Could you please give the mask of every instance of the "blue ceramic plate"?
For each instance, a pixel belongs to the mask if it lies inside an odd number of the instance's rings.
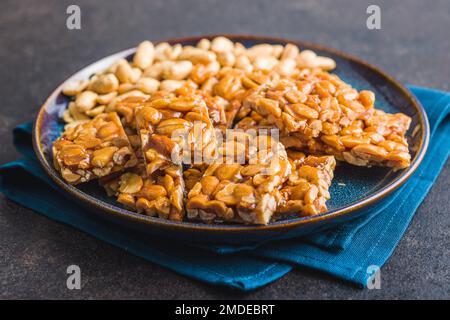
[[[63,84],[54,91],[41,108],[35,123],[33,140],[36,154],[43,167],[53,180],[72,197],[103,218],[151,234],[200,242],[233,243],[245,244],[268,239],[294,237],[324,229],[357,217],[365,213],[371,207],[406,181],[416,169],[421,161],[427,148],[429,136],[429,125],[424,109],[408,90],[397,81],[377,68],[363,61],[332,49],[304,42],[276,38],[249,36],[235,36],[225,35],[234,41],[238,41],[247,46],[263,43],[282,44],[295,43],[302,49],[311,49],[319,54],[333,58],[338,66],[333,72],[357,89],[368,89],[376,93],[376,107],[391,113],[403,112],[412,118],[411,128],[409,133],[412,162],[409,168],[395,172],[389,168],[375,167],[371,168],[357,167],[342,163],[337,166],[331,190],[331,199],[327,202],[328,212],[314,217],[294,218],[275,222],[265,226],[225,225],[209,225],[198,223],[168,221],[135,213],[120,206],[113,198],[107,197],[103,190],[95,181],[77,186],[68,185],[53,167],[52,163],[51,148],[52,143],[61,134],[63,127],[60,117],[70,100],[60,92]],[[100,60],[86,67],[73,75],[67,81],[87,78],[97,71],[103,70],[119,58],[130,58],[134,52],[135,48],[123,51]],[[169,43],[194,44],[204,37],[171,40]]]

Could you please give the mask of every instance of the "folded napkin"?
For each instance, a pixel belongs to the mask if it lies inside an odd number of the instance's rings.
[[[450,110],[450,94],[440,91],[410,86],[410,88],[424,106],[427,112],[432,130],[429,148],[421,165],[406,183],[398,190],[372,208],[361,218],[341,225],[333,229],[299,239],[281,240],[247,247],[225,246],[211,246],[201,247],[169,241],[154,241],[154,238],[105,220],[93,214],[69,198],[47,177],[35,158],[31,143],[31,124],[23,124],[14,129],[13,136],[15,145],[24,158],[0,166],[0,190],[6,197],[51,219],[70,225],[91,235],[153,262],[190,277],[214,284],[218,284],[245,290],[255,289],[279,278],[298,265],[310,267],[365,286],[372,273],[367,267],[374,265],[381,267],[393,252],[418,207],[431,187],[448,158],[450,146],[450,119],[446,117]]]

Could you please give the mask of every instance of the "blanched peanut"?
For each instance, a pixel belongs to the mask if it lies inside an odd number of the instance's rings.
[[[160,61],[174,60],[177,59],[183,48],[180,43],[172,46],[169,44],[165,42],[162,43],[158,44],[155,48],[155,60]]]
[[[128,62],[125,62],[121,63],[117,66],[115,74],[118,80],[122,83],[135,83],[138,79],[140,75],[137,70],[132,68]]]
[[[222,52],[226,52],[224,51],[230,52],[234,49],[234,45],[232,41],[224,37],[217,37],[213,39],[211,43],[211,50],[216,52],[217,53]]]
[[[106,107],[107,106],[101,105],[84,112],[87,113],[85,114],[91,117],[94,117],[104,112],[104,111]]]
[[[104,74],[108,73],[112,73],[115,74],[118,65],[128,62],[127,61],[127,60],[123,58],[120,59],[114,63],[108,68],[103,72]]]
[[[84,91],[77,96],[75,102],[76,107],[80,112],[84,112],[88,110],[93,108],[96,105],[97,93],[96,93],[92,91]]]
[[[236,42],[235,44],[234,42],[234,47],[232,51],[235,56],[244,55],[247,49],[242,43]]]
[[[164,42],[157,44],[155,47],[155,60],[160,61],[168,60],[169,59],[168,56],[172,49],[169,43],[165,42]]]
[[[242,69],[250,73],[253,68],[249,58],[248,57],[244,55],[241,55],[236,58],[235,67],[235,68]]]
[[[173,91],[180,88],[184,86],[186,82],[182,80],[165,80],[160,83],[160,90],[169,91]]]
[[[220,64],[221,66],[226,67],[226,66],[231,67],[235,65],[236,59],[234,55],[231,51],[222,51],[217,53],[217,60]]]
[[[185,60],[187,61],[180,61],[176,62],[163,70],[163,75],[164,79],[175,80],[182,80],[188,77],[191,72],[193,68],[193,65],[191,61]]]
[[[155,93],[158,89],[160,85],[159,81],[153,78],[148,77],[144,77],[139,79],[135,86],[137,89],[147,94],[151,94]]]
[[[133,58],[133,64],[139,68],[141,69],[145,69],[149,67],[153,62],[155,54],[155,50],[153,44],[149,41],[145,41],[140,43],[135,54]]]
[[[67,131],[72,130],[78,126],[86,123],[89,122],[89,117],[88,119],[78,120],[74,120],[74,121],[69,123],[64,126],[64,130]]]
[[[281,61],[276,65],[274,70],[282,76],[289,76],[295,71],[296,65],[296,61],[293,59],[285,59]]]
[[[109,103],[117,96],[118,92],[110,92],[110,93],[102,95],[98,95],[97,98],[97,103],[101,105],[105,105]]]
[[[62,91],[65,95],[70,96],[74,96],[80,93],[88,87],[89,81],[87,80],[79,80],[75,81],[72,81],[67,83],[63,86]]]
[[[328,57],[324,57],[318,56],[316,59],[315,63],[316,67],[320,68],[327,71],[330,70],[332,70],[336,68],[336,64],[334,60]]]
[[[271,56],[274,52],[274,48],[272,45],[266,44],[258,44],[250,48],[246,51],[246,55],[252,60],[256,59],[258,57],[264,57]]]
[[[67,123],[70,123],[74,121],[73,117],[71,116],[70,111],[69,109],[68,109],[64,111],[62,116],[63,120]]]
[[[277,65],[278,61],[275,57],[269,56],[260,56],[255,58],[253,64],[255,68],[260,69],[267,70],[271,70]]]
[[[211,44],[210,40],[206,39],[201,39],[197,44],[197,48],[199,48],[203,50],[209,50],[211,46]]]
[[[90,118],[86,115],[87,114],[81,112],[78,108],[75,102],[70,102],[68,106],[68,110],[72,118],[76,121],[81,120],[86,120]]]
[[[145,77],[149,77],[154,78],[159,80],[162,79],[163,74],[173,66],[174,62],[172,61],[160,61],[162,62],[157,62],[155,63],[144,71],[143,76]]]
[[[295,60],[297,56],[299,53],[299,49],[296,45],[292,44],[288,43],[290,44],[286,44],[280,58],[280,60],[284,60],[289,59]]]
[[[195,64],[200,63],[207,64],[215,60],[216,60],[216,55],[212,52],[193,47],[184,47],[182,51],[178,57],[179,60],[188,60]]]
[[[118,94],[123,94],[132,90],[136,88],[135,87],[132,83],[123,83],[119,85],[118,90],[117,89]]]
[[[136,67],[134,67],[133,69],[132,67],[133,73],[133,78],[132,80],[134,84],[141,76],[143,72],[142,71],[142,70]]]
[[[272,56],[273,56],[278,59],[279,59],[284,49],[285,48],[281,45],[275,45],[277,44],[273,45],[273,47]]]
[[[297,63],[298,67],[303,68],[320,68],[324,70],[331,70],[335,68],[336,64],[334,60],[330,58],[326,57],[316,56],[318,55],[314,52],[310,50],[303,50],[297,57]]]
[[[117,90],[119,85],[119,82],[115,75],[113,74],[108,73],[108,74],[97,75],[92,78],[89,84],[89,90],[93,91],[99,94],[107,94]]]

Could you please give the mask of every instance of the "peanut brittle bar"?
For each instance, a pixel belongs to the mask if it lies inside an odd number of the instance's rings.
[[[308,73],[296,81],[288,80],[283,80],[274,86],[267,86],[248,95],[243,105],[252,110],[238,126],[243,127],[253,125],[265,127],[275,126],[281,130],[281,140],[287,148],[292,147],[316,153],[334,155],[337,159],[361,166],[370,166],[375,165],[392,167],[396,169],[409,167],[411,157],[408,150],[408,144],[405,136],[412,120],[402,113],[390,114],[374,108],[375,96],[371,91],[357,91],[342,81],[336,76],[321,71]]]
[[[119,101],[114,106],[114,108],[122,118],[122,121],[126,128],[133,129],[129,132],[136,130],[135,111],[138,106],[151,106],[153,101],[160,98],[163,99],[172,96],[183,97],[181,96],[189,97],[196,96],[201,97],[206,105],[208,114],[211,122],[215,127],[220,127],[225,129],[230,127],[235,114],[240,106],[228,101],[221,97],[202,90],[197,90],[190,86],[186,85],[171,92],[163,91],[155,92],[152,96],[134,95],[130,95]]]
[[[151,216],[157,216],[164,219],[168,219],[176,221],[182,221],[184,214],[184,203],[183,205],[184,189],[182,175],[180,167],[175,165],[171,165],[167,166],[163,169],[155,171],[152,175],[147,175],[144,164],[139,165],[118,176],[106,177],[100,180],[100,184],[104,187],[109,196],[116,196],[118,202],[131,210]]]
[[[307,156],[300,152],[288,150],[288,157],[291,164],[292,170],[287,179],[280,190],[282,197],[278,204],[276,214],[279,217],[285,216],[289,214],[296,214],[300,216],[309,216],[327,212],[326,200],[330,199],[329,188],[333,178],[336,162],[333,156]]]
[[[361,166],[385,166],[400,169],[408,167],[411,159],[405,134],[409,126],[410,118],[402,114],[388,114],[380,110],[376,110],[373,115],[364,120],[355,120],[335,134],[323,134],[318,138],[314,138],[308,141],[304,141],[298,134],[294,134],[279,138],[287,147],[291,147],[308,151],[315,154],[327,154],[334,155],[338,160],[347,162],[354,165]]]
[[[210,120],[205,102],[200,96],[181,96],[169,95],[163,97],[152,98],[144,105],[137,107],[135,112],[136,122],[136,126],[141,142],[142,150],[147,167],[147,173],[150,175],[156,170],[170,163],[178,164],[187,163],[203,162],[205,158],[212,159],[216,148],[215,130]]]
[[[66,181],[72,184],[84,182],[111,174],[134,166],[138,163],[135,155],[117,114],[113,112],[98,115],[93,119],[85,123],[67,129],[53,144],[53,158],[55,167]]]
[[[224,221],[229,221],[254,224],[267,224],[275,213],[280,196],[279,189],[291,171],[291,166],[288,160],[286,152],[282,144],[277,141],[273,141],[269,136],[261,136],[253,137],[246,135],[244,139],[236,141],[228,140],[223,144],[221,156],[218,160],[207,167],[200,180],[194,184],[188,194],[186,206],[188,219],[201,220],[205,222]],[[245,155],[242,165],[235,157]],[[196,175],[201,171],[196,169],[189,174]]]

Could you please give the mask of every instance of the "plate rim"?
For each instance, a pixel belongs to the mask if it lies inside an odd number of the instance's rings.
[[[295,228],[304,225],[311,225],[330,220],[330,222],[347,215],[350,220],[351,214],[360,209],[379,201],[400,187],[416,170],[422,161],[428,147],[430,135],[430,129],[426,112],[421,104],[411,92],[404,85],[380,68],[359,58],[342,51],[326,46],[317,44],[307,41],[288,39],[281,37],[258,35],[236,34],[211,34],[154,41],[154,43],[165,42],[173,43],[198,41],[203,38],[211,39],[218,36],[223,36],[235,41],[245,40],[249,41],[291,43],[298,45],[299,47],[306,46],[312,49],[331,53],[349,61],[362,65],[380,75],[402,92],[417,111],[419,116],[419,124],[423,127],[418,150],[409,167],[391,182],[372,195],[364,199],[343,208],[334,210],[313,216],[276,221],[267,225],[209,224],[185,221],[179,222],[144,215],[107,203],[88,194],[63,181],[57,172],[46,160],[41,142],[40,130],[44,113],[51,100],[56,99],[65,83],[69,81],[78,73],[103,60],[124,56],[135,52],[136,47],[123,50],[97,60],[85,66],[73,73],[56,88],[47,98],[40,108],[33,125],[32,136],[33,148],[40,164],[46,173],[57,185],[79,200],[100,210],[107,214],[112,214],[118,217],[153,226],[186,231],[225,232],[229,233],[246,231],[261,232]]]

